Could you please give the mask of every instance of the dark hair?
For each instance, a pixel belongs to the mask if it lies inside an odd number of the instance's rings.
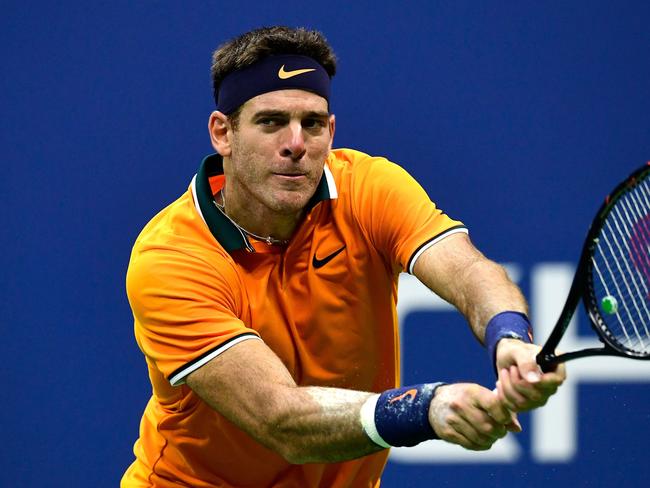
[[[323,34],[315,30],[308,30],[304,28],[293,28],[281,26],[257,28],[228,41],[217,48],[213,54],[211,72],[214,99],[216,104],[221,81],[230,73],[251,65],[269,56],[279,54],[293,54],[311,57],[324,67],[330,78],[334,76],[336,71],[336,56]],[[238,109],[229,116],[235,123],[241,110]]]

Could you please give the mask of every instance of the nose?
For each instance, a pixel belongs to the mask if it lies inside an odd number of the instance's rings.
[[[305,143],[302,125],[299,121],[292,121],[287,128],[285,141],[284,141],[280,152],[283,157],[289,157],[294,160],[300,160],[305,153]]]

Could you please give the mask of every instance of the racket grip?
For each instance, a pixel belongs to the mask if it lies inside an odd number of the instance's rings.
[[[536,361],[543,373],[551,372],[555,370],[557,366],[558,362],[553,360],[557,359],[555,355],[551,353],[546,353],[542,350],[536,357]]]

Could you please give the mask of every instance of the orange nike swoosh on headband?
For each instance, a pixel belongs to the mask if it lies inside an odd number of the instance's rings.
[[[278,77],[281,79],[286,79],[302,74],[313,71],[315,71],[315,68],[307,69],[300,69],[289,71],[285,71],[285,65],[282,65],[278,72]]]
[[[388,403],[391,404],[400,400],[408,396],[410,396],[412,401],[415,398],[417,394],[417,390],[415,389],[409,389],[404,393],[396,397],[391,399]]]

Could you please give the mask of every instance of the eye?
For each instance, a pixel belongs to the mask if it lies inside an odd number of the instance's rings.
[[[316,118],[308,118],[303,120],[302,125],[303,127],[308,129],[319,128],[325,128],[326,126],[326,122],[324,119]]]
[[[279,120],[277,118],[265,117],[263,118],[258,119],[257,123],[260,125],[270,127],[276,126],[279,124]]]

